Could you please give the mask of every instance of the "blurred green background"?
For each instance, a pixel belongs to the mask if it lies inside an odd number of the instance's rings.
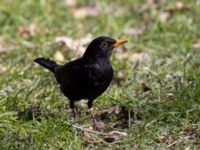
[[[0,149],[100,149],[104,148],[113,149],[200,149],[200,60],[200,16],[200,0],[170,0],[120,0],[110,1],[102,0],[98,1],[62,0],[28,0],[24,1],[16,0],[0,0]],[[67,99],[62,95],[52,74],[32,62],[34,58],[41,56],[48,57],[61,64],[81,56],[90,41],[99,35],[107,35],[116,39],[121,38],[127,39],[128,43],[123,47],[119,48],[113,53],[111,61],[115,70],[115,77],[112,84],[108,90],[94,102],[95,116],[101,126],[98,131],[88,132],[83,129],[93,130],[90,116],[85,114],[86,108],[80,108],[81,113],[79,119],[75,122],[71,117]],[[84,130],[75,128],[75,124]],[[113,131],[120,132],[113,135]]]

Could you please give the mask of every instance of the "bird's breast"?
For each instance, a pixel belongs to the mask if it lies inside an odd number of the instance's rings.
[[[101,63],[103,64],[98,63],[96,64],[95,64],[91,67],[90,68],[89,75],[92,80],[91,80],[93,85],[96,87],[97,86],[101,86],[101,85],[103,86],[108,83],[109,84],[113,77],[113,70],[112,66],[108,63],[107,64]]]

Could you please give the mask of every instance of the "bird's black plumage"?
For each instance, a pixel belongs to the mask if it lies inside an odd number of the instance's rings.
[[[60,88],[62,92],[70,101],[70,106],[73,110],[74,106],[74,102],[83,99],[88,99],[88,107],[91,108],[92,106],[93,100],[103,93],[107,89],[111,82],[113,77],[113,70],[112,66],[110,62],[110,57],[112,53],[113,48],[122,44],[126,42],[125,40],[119,40],[117,41],[109,37],[102,36],[93,40],[88,46],[84,54],[81,58],[68,62],[63,65],[58,65],[53,61],[46,58],[40,57],[42,58],[36,58],[34,61],[53,72],[56,78],[58,83],[60,84]]]

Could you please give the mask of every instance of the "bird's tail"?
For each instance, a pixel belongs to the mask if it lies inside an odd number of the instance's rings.
[[[33,61],[39,64],[45,68],[46,68],[54,73],[55,73],[55,69],[60,65],[56,64],[57,63],[47,58],[41,57],[39,58],[37,58]]]

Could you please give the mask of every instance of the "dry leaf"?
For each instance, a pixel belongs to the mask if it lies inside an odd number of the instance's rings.
[[[56,42],[61,43],[65,46],[70,50],[72,50],[76,51],[77,55],[82,55],[85,51],[86,47],[84,46],[91,42],[92,38],[92,36],[93,35],[89,34],[84,37],[77,40],[73,40],[72,38],[68,37],[57,37],[55,40]]]
[[[200,39],[197,40],[197,41],[192,44],[192,47],[195,48],[200,49]]]
[[[7,71],[9,69],[7,67],[0,64],[0,74],[1,74]]]
[[[18,33],[22,36],[26,38],[31,36],[35,36],[36,32],[36,27],[37,27],[35,23],[32,23],[27,26],[19,26],[18,29]]]
[[[176,2],[175,6],[171,8],[166,9],[163,11],[166,11],[170,13],[173,13],[177,11],[185,11],[189,9],[188,5],[187,7],[183,2],[177,1],[179,2]]]
[[[116,53],[116,55],[117,59],[122,60],[126,59],[127,61],[127,59],[132,62],[135,63],[145,63],[149,61],[150,59],[150,57],[148,53],[144,52],[133,53],[125,52],[120,52]]]
[[[130,61],[136,63],[134,62],[144,63],[148,62],[150,58],[148,54],[144,52],[139,52],[141,53],[136,53],[132,54],[129,58]]]
[[[176,9],[179,10],[183,10],[185,8],[185,4],[184,6],[183,2],[178,1],[177,3],[176,1]]]
[[[109,114],[113,113],[117,115],[118,113],[119,115],[119,106],[116,105],[116,106],[109,107],[107,110],[107,111]]]
[[[64,60],[65,60],[63,55],[60,51],[56,51],[56,53],[54,55],[54,59],[57,61],[64,62]]]
[[[96,17],[99,13],[99,8],[97,4],[96,4],[92,6],[78,7],[76,9],[76,7],[72,9],[72,13],[74,17],[74,18],[79,19],[83,19],[87,17]]]
[[[100,143],[102,141],[100,139],[98,140],[94,138],[93,137],[91,133],[91,132],[84,131],[83,133],[84,139],[87,143],[95,145],[96,144]]]
[[[130,35],[137,36],[143,33],[143,30],[138,28],[128,28],[124,29],[124,34]]]
[[[68,37],[60,36],[62,37],[58,37],[54,40],[57,42],[65,45],[68,47],[70,47],[70,49],[74,50],[73,43],[73,39],[72,39]]]
[[[103,114],[108,113],[109,114],[113,113],[117,115],[118,113],[119,115],[120,109],[119,111],[119,106],[115,105],[116,106],[112,106],[106,109],[100,111],[102,112],[99,113]]]
[[[95,128],[98,130],[105,128],[105,123],[102,121],[97,121],[96,119],[95,124]]]
[[[159,20],[164,23],[165,22],[170,18],[171,14],[169,11],[165,11],[161,13],[159,17]]]
[[[176,3],[174,7],[165,9],[160,15],[159,18],[161,22],[165,22],[171,17],[174,12],[179,11],[184,11],[189,9],[190,8],[185,5],[184,4],[184,3],[179,1],[177,2]]]
[[[83,134],[85,140],[87,141],[91,140],[92,135],[91,137],[91,135],[92,134],[86,131],[84,131]]]
[[[75,7],[77,5],[77,1],[75,0],[64,0],[64,2],[67,6],[71,7]]]
[[[118,85],[121,85],[123,82],[124,80],[125,82],[125,78],[122,72],[120,71],[116,74],[118,75],[114,78],[114,82]]]

